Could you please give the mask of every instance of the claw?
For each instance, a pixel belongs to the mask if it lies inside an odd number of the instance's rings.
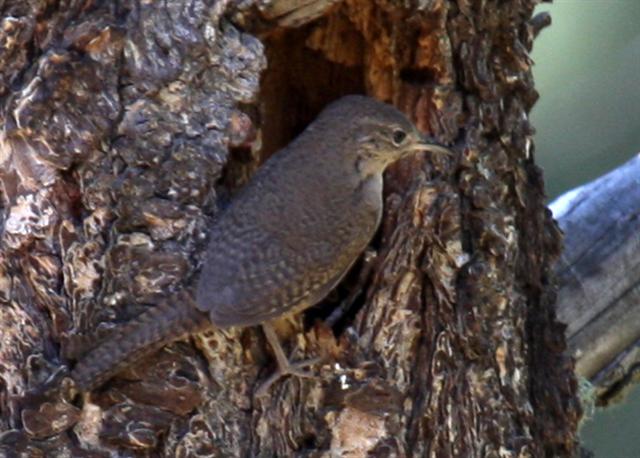
[[[310,372],[301,369],[317,364],[322,358],[318,357],[294,363],[291,363],[285,355],[278,338],[271,324],[263,323],[262,325],[265,335],[275,354],[278,365],[278,370],[273,374],[264,382],[260,386],[256,392],[256,397],[261,397],[265,395],[273,384],[281,378],[286,376],[291,375],[303,378],[316,378],[316,375]]]

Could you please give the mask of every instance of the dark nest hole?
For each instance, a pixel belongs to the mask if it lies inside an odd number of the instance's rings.
[[[262,77],[260,99],[262,140],[263,144],[261,155],[263,160],[288,143],[306,127],[327,104],[347,94],[363,94],[365,91],[362,65],[348,66],[330,61],[320,52],[309,48],[306,44],[314,26],[310,25],[302,28],[277,32],[265,40],[268,66]],[[352,39],[360,36],[353,34]]]

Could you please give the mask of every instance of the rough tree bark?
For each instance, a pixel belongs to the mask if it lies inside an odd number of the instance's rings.
[[[2,222],[0,322],[0,451],[29,456],[272,456],[572,456],[579,413],[572,361],[566,356],[563,329],[554,319],[552,265],[560,250],[560,235],[544,206],[542,177],[533,160],[532,131],[527,115],[536,99],[528,53],[545,16],[531,19],[535,0],[471,1],[246,1],[95,2],[88,0],[29,2],[7,0],[0,3],[0,85],[3,218]],[[458,159],[428,165],[420,157],[408,159],[387,174],[384,224],[372,247],[378,252],[370,275],[359,287],[361,264],[330,299],[292,324],[287,346],[294,358],[325,355],[314,380],[284,379],[263,400],[253,397],[254,388],[274,367],[263,338],[255,328],[214,331],[167,347],[82,400],[45,402],[37,413],[20,417],[14,400],[60,367],[69,336],[106,331],[194,282],[211,217],[267,156],[292,138],[326,103],[346,93],[366,93],[404,109],[421,128],[456,146]],[[330,328],[321,319],[357,287],[363,288],[349,313]]]

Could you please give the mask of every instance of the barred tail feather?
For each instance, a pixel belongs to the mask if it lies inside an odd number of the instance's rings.
[[[212,326],[207,313],[197,310],[189,300],[189,303],[178,304],[165,302],[144,313],[116,330],[113,335],[96,348],[92,350],[76,364],[70,375],[80,390],[89,391],[101,385],[117,373],[137,360],[171,342],[192,333],[201,331]]]

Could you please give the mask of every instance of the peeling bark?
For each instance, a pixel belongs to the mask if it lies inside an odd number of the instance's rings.
[[[552,264],[559,252],[560,235],[544,206],[541,175],[533,162],[529,111],[536,99],[528,54],[542,21],[531,19],[535,1],[471,2],[308,1],[122,2],[114,5],[77,0],[65,6],[4,2],[0,8],[5,45],[0,52],[0,84],[3,220],[0,267],[2,287],[0,361],[0,451],[87,456],[391,456],[572,456],[576,446],[575,431],[580,414],[571,359],[566,356],[563,329],[554,319]],[[331,329],[318,319],[331,313],[358,277],[359,265],[330,299],[280,330],[294,359],[323,355],[315,380],[284,379],[265,398],[254,398],[254,389],[274,368],[263,338],[254,328],[210,332],[169,346],[83,399],[44,404],[37,418],[21,418],[13,400],[44,381],[61,363],[79,337],[108,330],[194,282],[210,221],[228,197],[268,155],[290,140],[328,101],[352,92],[366,93],[400,107],[425,131],[455,145],[460,159],[428,164],[419,158],[406,159],[387,175],[384,224],[372,246],[379,255],[350,311]]]

